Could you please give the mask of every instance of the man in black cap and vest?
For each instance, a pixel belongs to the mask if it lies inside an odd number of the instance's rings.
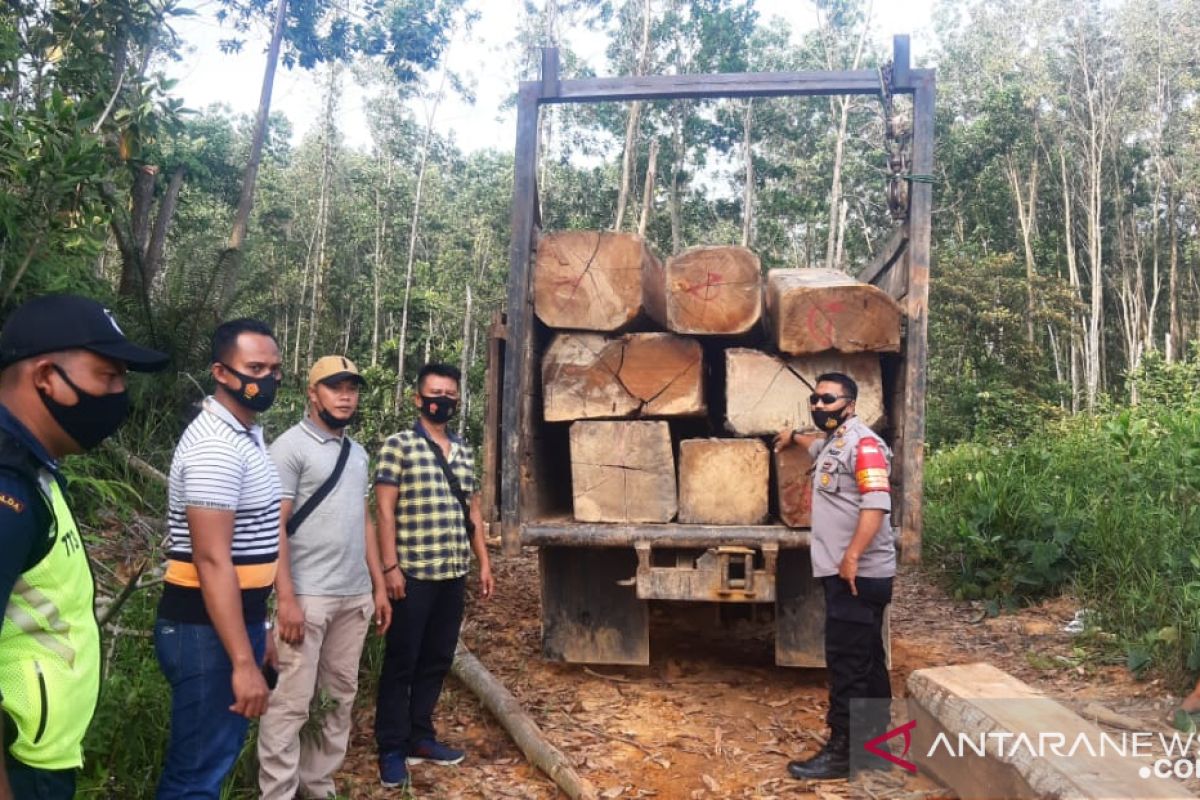
[[[126,370],[155,371],[166,366],[167,356],[129,343],[110,312],[94,300],[73,295],[49,295],[28,302],[13,312],[0,331],[0,554],[0,593],[7,601],[0,633],[0,723],[5,755],[0,764],[0,800],[38,800],[74,797],[76,769],[82,764],[82,742],[96,705],[100,677],[99,631],[93,608],[93,580],[79,532],[66,501],[58,459],[94,448],[119,428],[129,412]]]

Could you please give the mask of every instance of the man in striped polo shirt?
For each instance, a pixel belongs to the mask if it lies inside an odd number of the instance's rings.
[[[494,590],[478,495],[474,495],[473,457],[470,447],[446,426],[456,410],[460,395],[460,371],[451,365],[427,363],[418,373],[415,401],[420,416],[413,429],[390,436],[380,452],[375,480],[377,526],[384,576],[393,609],[379,685],[375,724],[381,782],[386,788],[408,784],[407,763],[456,764],[462,761],[464,753],[437,741],[431,717],[453,659],[464,610],[465,582],[472,550],[479,561],[481,597],[488,599]],[[439,465],[438,452],[454,478],[455,487]]]
[[[156,655],[172,690],[171,732],[164,768],[158,787],[157,798],[218,798],[221,784],[241,750],[250,721],[265,711],[270,693],[260,667],[267,649],[266,614],[278,558],[281,487],[255,418],[272,404],[282,369],[279,349],[270,327],[255,319],[237,319],[220,325],[213,335],[211,372],[216,383],[216,393],[205,399],[199,416],[186,429],[173,455],[169,487],[169,540],[164,588],[155,629]]]

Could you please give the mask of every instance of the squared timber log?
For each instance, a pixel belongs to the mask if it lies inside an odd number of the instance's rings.
[[[910,751],[919,769],[936,777],[962,798],[1177,798],[1194,796],[1177,782],[1152,775],[1150,759],[1165,757],[1156,737],[1143,734],[1151,745],[1141,751],[1151,758],[1134,758],[1132,741],[1125,755],[1102,743],[1102,736],[1113,737],[1041,692],[990,664],[978,663],[915,670],[908,678],[907,691],[910,718],[915,720]],[[959,748],[960,738],[970,743]],[[1057,742],[1060,754],[1052,749]]]
[[[582,421],[572,424],[570,431],[570,452],[574,518],[586,522],[668,522],[675,517],[677,509],[674,461],[669,427],[666,422],[639,421],[635,422]]]
[[[776,269],[769,271],[767,278],[767,306],[773,344],[782,352],[792,355],[807,355],[832,350],[844,353],[873,352],[895,352],[900,349],[901,311],[899,304],[880,289],[839,271],[820,269]]]
[[[642,238],[633,234],[581,230],[552,232],[543,235],[538,243],[533,278],[534,307],[536,315],[551,328],[613,332],[624,328],[641,313],[643,301],[642,270],[653,270],[657,261]]]
[[[769,455],[766,445],[759,439],[710,439],[686,439],[680,443],[679,487],[679,522],[731,525],[755,525],[766,519],[768,513]]]
[[[666,333],[640,333],[611,338],[591,333],[559,333],[552,341],[543,358],[542,367],[544,419],[549,422],[602,418],[701,416],[706,412],[703,379],[703,353],[699,342]]]
[[[807,528],[811,526],[812,497],[812,470],[814,461],[806,448],[799,446],[792,446],[774,454],[776,484],[780,518],[785,525],[795,528]]]
[[[726,430],[740,436],[774,435],[780,431],[813,426],[809,397],[819,375],[828,372],[840,372],[854,379],[860,389],[855,412],[868,426],[878,429],[885,421],[880,359],[873,353],[847,355],[830,353],[800,358],[779,357],[747,348],[730,348],[725,351]]]
[[[762,276],[759,257],[747,248],[735,246],[707,246],[691,248],[667,260],[665,266],[656,261],[649,263],[643,277],[646,312],[659,324],[675,333],[695,335],[740,335],[750,332],[760,322],[763,300]]]

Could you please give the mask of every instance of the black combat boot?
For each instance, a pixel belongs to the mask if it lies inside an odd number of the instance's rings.
[[[815,756],[806,760],[788,762],[788,772],[792,777],[805,780],[826,780],[849,778],[849,738],[846,732],[832,731],[827,742]]]

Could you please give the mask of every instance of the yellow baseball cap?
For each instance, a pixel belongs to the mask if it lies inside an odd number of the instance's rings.
[[[331,355],[322,357],[316,361],[310,370],[308,378],[308,386],[312,387],[318,383],[333,383],[346,378],[353,378],[361,385],[365,385],[365,380],[354,363],[345,357]]]

